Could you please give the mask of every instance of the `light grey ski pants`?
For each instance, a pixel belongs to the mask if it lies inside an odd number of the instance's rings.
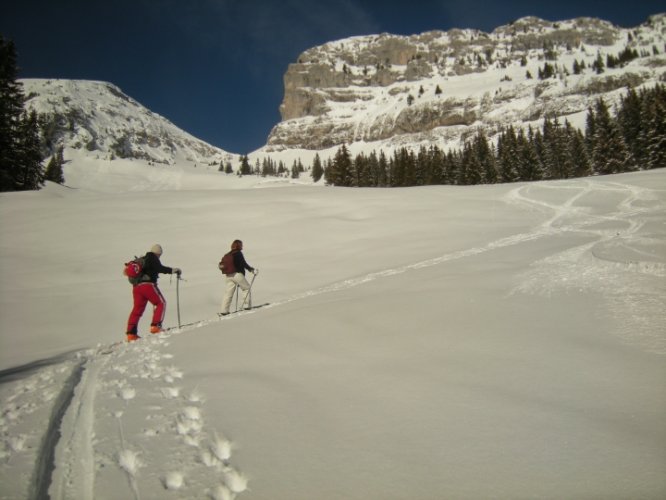
[[[238,273],[226,275],[226,288],[222,303],[222,313],[229,313],[232,300],[237,287],[240,287],[242,291],[241,298],[241,302],[246,308],[251,307],[251,294],[248,298],[250,287],[249,283],[243,274],[236,272]]]

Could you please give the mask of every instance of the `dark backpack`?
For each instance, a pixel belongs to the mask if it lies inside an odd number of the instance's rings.
[[[224,255],[219,263],[218,267],[222,273],[226,275],[229,274],[234,274],[236,271],[234,263],[234,258],[232,252],[228,252],[228,253]]]
[[[125,263],[124,268],[123,274],[127,277],[129,282],[133,285],[136,285],[141,282],[142,278],[144,275],[143,270],[145,262],[145,257],[137,257],[135,256],[133,260]]]

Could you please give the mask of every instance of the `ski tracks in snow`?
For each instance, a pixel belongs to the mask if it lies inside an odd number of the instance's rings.
[[[68,360],[56,360],[52,366],[40,367],[33,375],[18,374],[8,381],[4,373],[2,383],[3,411],[0,427],[2,442],[0,457],[0,480],[3,484],[1,498],[60,499],[81,498],[110,499],[136,499],[161,497],[232,499],[247,488],[248,479],[231,465],[233,442],[205,423],[204,398],[194,389],[185,391],[184,374],[173,363],[171,355],[160,352],[169,342],[168,334],[145,338],[135,343],[77,353]],[[32,469],[31,477],[16,479],[13,473]]]
[[[93,498],[87,494],[95,491],[94,498],[117,498],[119,479],[124,478],[128,491],[122,498],[151,498],[161,489],[176,492],[180,498],[199,498],[230,499],[247,488],[247,479],[230,465],[232,443],[220,433],[206,425],[203,408],[204,398],[193,389],[186,392],[183,372],[173,365],[172,355],[160,352],[169,342],[167,334],[147,337],[136,343],[122,345],[106,355],[91,354],[67,417],[63,423],[63,437],[61,441],[51,494],[54,499],[77,498]]]
[[[663,279],[666,275],[666,238],[664,232],[666,201],[663,195],[653,190],[615,182],[579,180],[570,182],[542,183],[523,186],[509,192],[508,201],[541,210],[551,211],[554,215],[541,226],[538,232],[555,234],[573,232],[589,237],[589,242],[549,256],[534,263],[531,269],[525,273],[513,293],[533,293],[547,296],[570,290],[600,294],[606,302],[605,313],[611,316],[616,327],[614,333],[626,342],[651,352],[666,355],[666,339],[663,334],[663,326],[666,322],[666,310],[662,307],[666,300],[666,289],[663,285]],[[609,205],[605,210],[598,207],[599,202]],[[543,202],[550,197],[552,202]]]
[[[74,388],[78,385],[82,373],[83,359],[77,355],[72,356],[64,355],[3,371],[0,375],[0,398],[3,402],[0,420],[0,485],[2,485],[2,498],[20,498],[39,499],[47,497],[54,464],[55,445],[60,441],[60,424],[71,403]]]

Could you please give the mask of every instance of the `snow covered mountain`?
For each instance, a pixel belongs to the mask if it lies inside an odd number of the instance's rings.
[[[267,152],[292,148],[323,149],[339,145],[375,142],[378,148],[427,144],[458,147],[464,138],[481,126],[489,137],[504,125],[525,126],[548,115],[568,118],[572,124],[582,127],[587,108],[601,96],[613,105],[629,86],[653,85],[666,80],[666,14],[653,15],[637,28],[624,29],[595,18],[579,18],[555,23],[534,17],[526,17],[488,33],[475,30],[434,31],[411,36],[385,34],[355,37],[328,43],[305,51],[288,69],[284,77],[285,95],[280,109],[283,121],[274,127],[268,139]]]
[[[236,156],[192,136],[161,116],[148,110],[111,83],[90,81],[65,80],[23,79],[24,92],[27,98],[27,108],[36,110],[45,122],[46,140],[52,151],[57,145],[88,152],[88,156],[104,159],[141,159],[149,162],[169,165],[176,163],[211,164],[229,160]]]
[[[252,164],[267,157],[291,165],[296,158],[310,164],[317,151],[323,158],[332,157],[343,142],[355,153],[437,144],[444,149],[457,148],[480,128],[491,138],[504,126],[525,127],[531,123],[538,127],[545,116],[557,116],[583,128],[588,108],[600,97],[613,106],[629,87],[651,86],[666,81],[666,14],[657,14],[638,27],[625,29],[595,18],[580,18],[556,23],[529,16],[487,33],[476,30],[435,31],[409,36],[383,34],[346,38],[306,50],[285,72],[285,94],[280,109],[283,120],[274,127],[265,146],[250,154]],[[221,162],[239,166],[239,156],[211,145],[188,134],[158,114],[151,112],[111,83],[86,81],[23,79],[28,108],[37,110],[46,123],[46,140],[51,150],[62,143],[74,156],[97,160],[128,159],[150,164],[203,166],[216,171]]]

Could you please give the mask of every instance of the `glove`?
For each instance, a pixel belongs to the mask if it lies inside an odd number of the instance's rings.
[[[259,271],[257,268],[254,268],[252,271],[254,275],[257,275]]]
[[[179,268],[173,268],[172,271],[175,274],[179,277],[181,276],[182,270]]]

